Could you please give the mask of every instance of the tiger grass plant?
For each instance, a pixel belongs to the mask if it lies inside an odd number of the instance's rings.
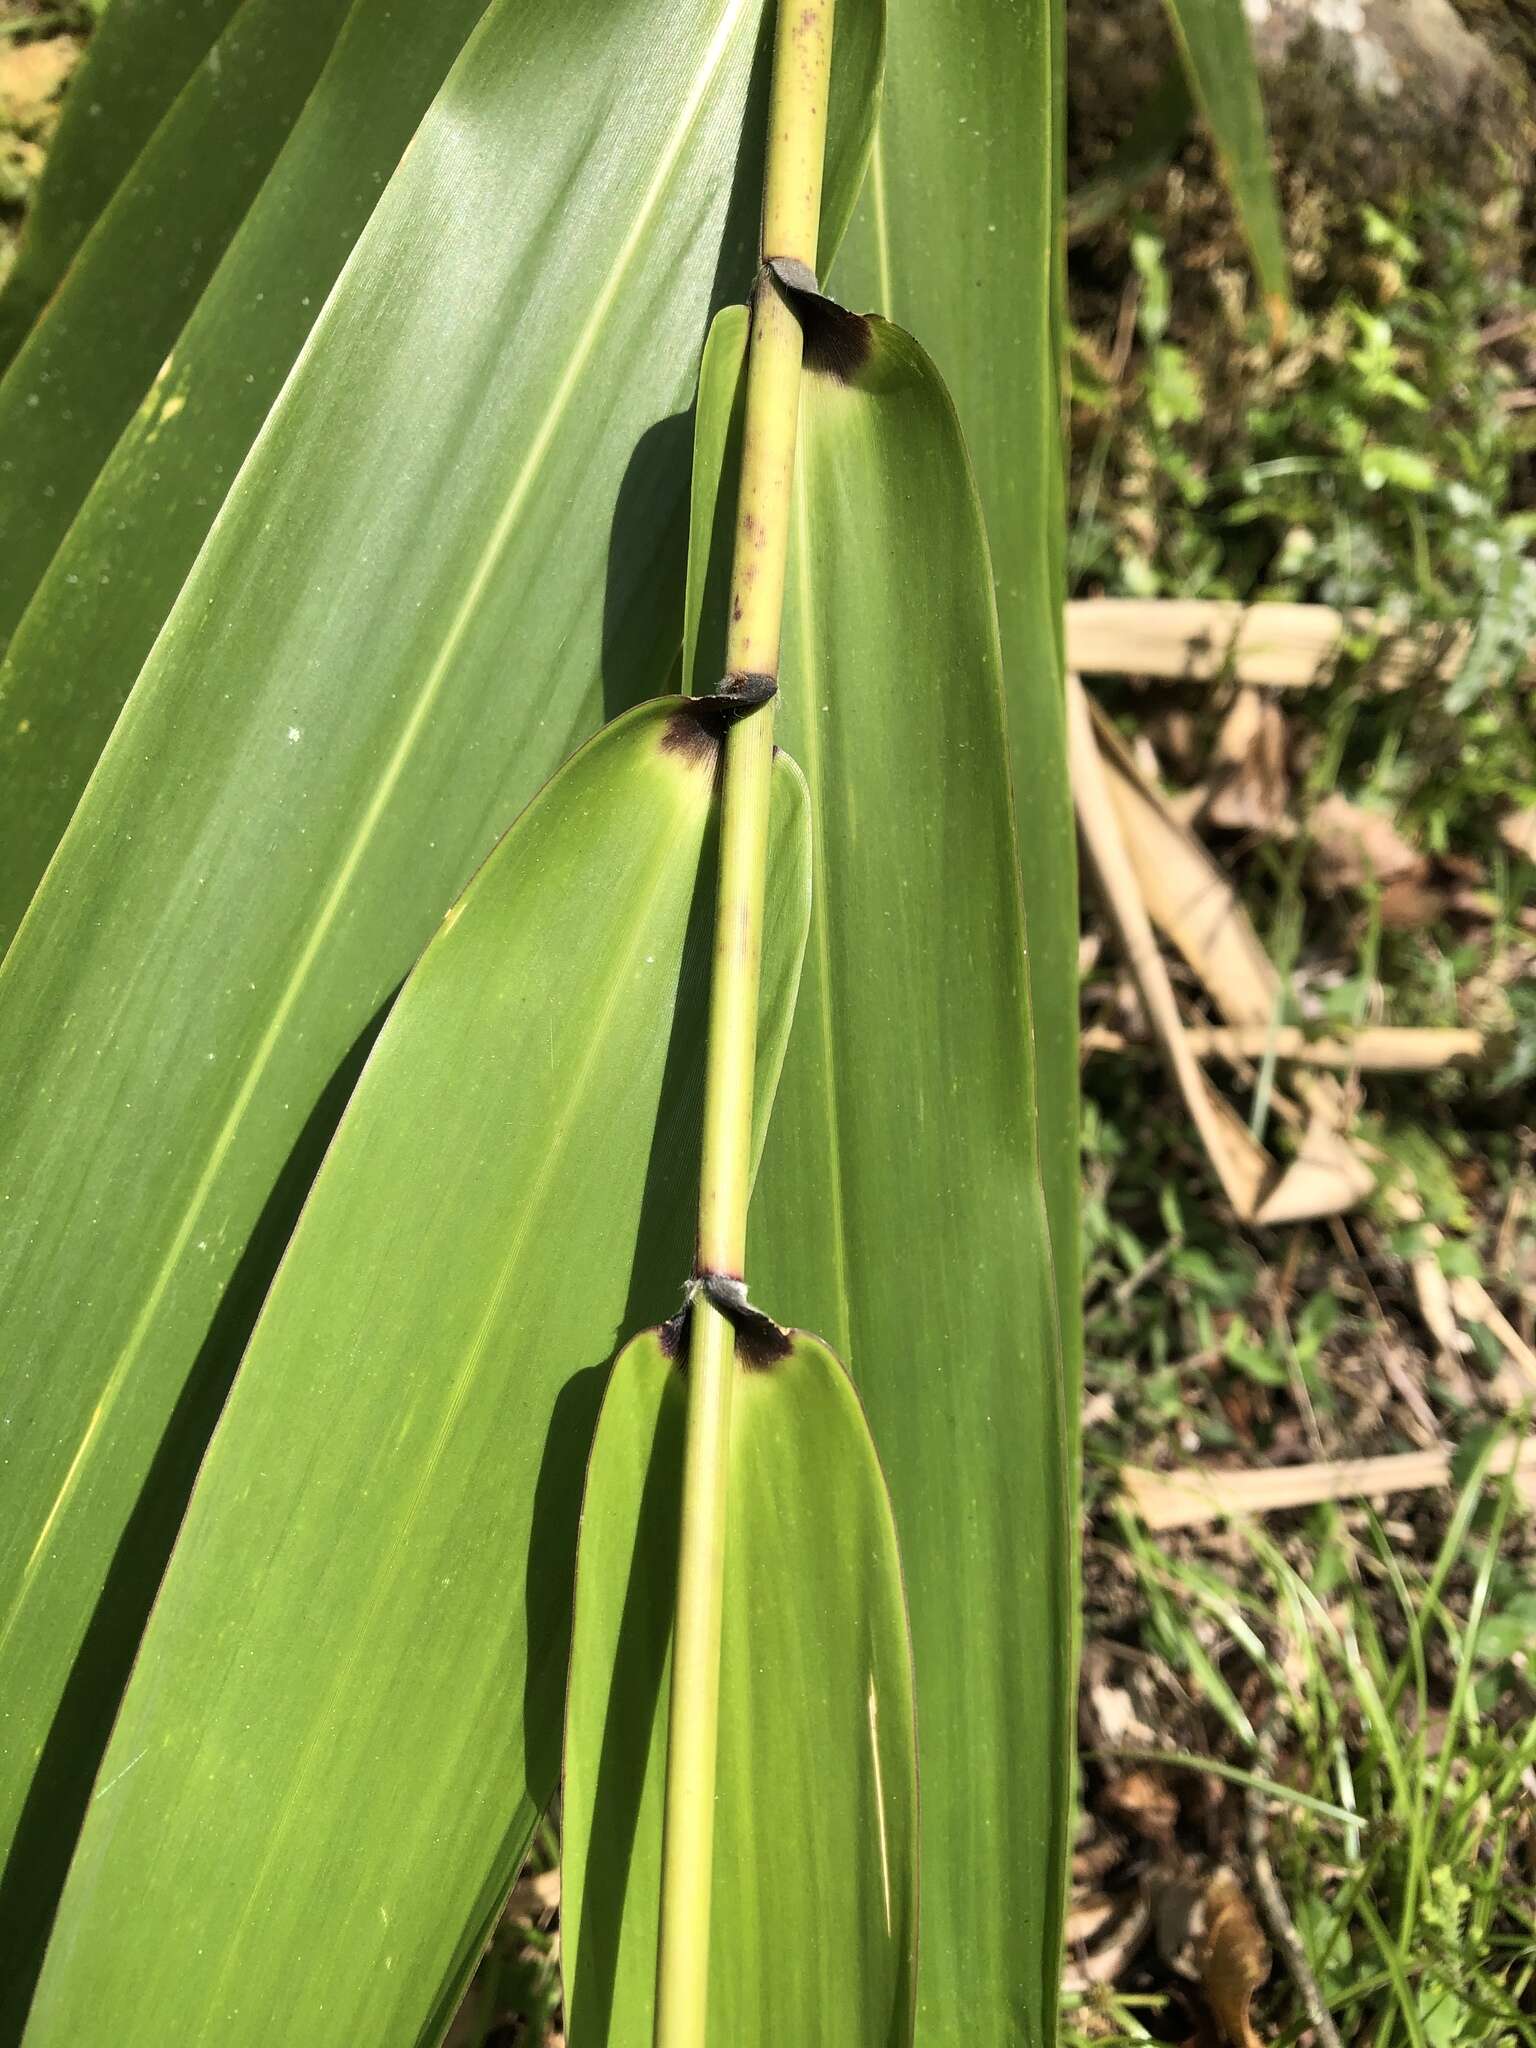
[[[761,0],[443,0],[405,25],[394,0],[251,0],[239,9],[114,0],[76,86],[0,321],[1,1190],[0,2041],[427,2044],[443,2036],[543,1815],[559,1815],[565,2027],[576,2044],[1048,2042],[1054,2031],[1068,1814],[1076,1355],[1075,906],[1060,655],[1059,26],[1050,0]]]

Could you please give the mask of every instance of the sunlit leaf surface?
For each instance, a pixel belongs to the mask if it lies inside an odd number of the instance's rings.
[[[910,1650],[891,1510],[864,1418],[842,1367],[818,1341],[795,1332],[787,1356],[738,1369],[732,1411],[711,1946],[710,2039],[747,2048],[774,2048],[789,2041],[894,2048],[911,2038],[916,1926],[916,1771]],[[649,2048],[652,2041],[671,1632],[686,1391],[685,1368],[648,1332],[623,1353],[608,1390],[588,1472],[581,1529],[564,1773],[562,1952],[570,2048]]]
[[[674,700],[635,710],[581,752],[520,820],[455,907],[401,996],[348,1109],[262,1316],[203,1471],[98,1778],[26,2035],[28,2048],[108,2038],[119,2048],[174,2042],[407,2044],[436,2037],[556,1782],[581,1476],[609,1362],[624,1332],[674,1307],[688,1269],[714,887],[717,745]],[[765,1106],[782,1056],[808,913],[807,807],[799,773],[781,756],[776,772],[763,1013]]]

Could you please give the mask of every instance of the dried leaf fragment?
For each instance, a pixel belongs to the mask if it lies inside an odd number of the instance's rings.
[[[1199,1959],[1201,1987],[1222,2039],[1232,2048],[1262,2048],[1251,2020],[1251,2001],[1270,1973],[1270,1951],[1256,1915],[1235,1875],[1228,1869],[1218,1869],[1210,1880],[1205,1893],[1205,1932]]]
[[[81,44],[71,36],[60,35],[10,48],[0,55],[0,114],[8,125],[28,135],[43,122],[49,106],[81,55]]]
[[[1137,1768],[1107,1783],[1102,1796],[1102,1806],[1113,1818],[1147,1841],[1165,1847],[1171,1843],[1179,1814],[1178,1798],[1162,1774],[1148,1768]]]
[[[1401,836],[1386,814],[1354,804],[1336,791],[1315,808],[1308,823],[1312,842],[1311,864],[1317,884],[1324,889],[1358,889],[1373,884],[1383,888],[1395,883],[1421,883],[1428,874],[1429,861]]]
[[[1213,756],[1214,785],[1204,810],[1209,822],[1225,829],[1259,833],[1269,837],[1291,837],[1295,828],[1288,814],[1288,788],[1285,721],[1275,698],[1250,687],[1239,690],[1218,734]]]
[[[1511,851],[1528,860],[1536,862],[1536,806],[1509,812],[1500,822],[1498,828],[1500,838]]]

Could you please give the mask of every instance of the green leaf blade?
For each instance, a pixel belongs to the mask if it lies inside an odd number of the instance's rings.
[[[915,334],[939,367],[954,400],[976,475],[990,547],[1002,652],[1028,945],[1030,1012],[1038,1068],[1039,1136],[1069,1385],[1080,1378],[1076,839],[1067,777],[1062,635],[1064,454],[1058,354],[1061,344],[1057,270],[1060,240],[1059,0],[1013,0],[979,9],[962,0],[892,0],[883,108],[867,188],[832,276],[837,295],[858,308],[873,307]]]
[[[7,459],[0,471],[0,645],[9,640],[41,576],[125,423],[148,389],[187,314],[259,188],[335,42],[352,0],[245,0],[189,81],[59,282],[56,294],[0,382],[0,437]]]
[[[0,296],[0,372],[10,362],[108,201],[237,6],[240,0],[211,0],[207,5],[188,7],[179,0],[122,0],[99,16],[49,148],[44,174],[29,210],[18,255]]]
[[[0,948],[8,942],[51,858],[118,714],[239,469],[397,161],[489,0],[443,0],[402,46],[394,0],[355,0],[336,47],[222,261],[170,350],[171,361],[130,418],[31,595],[0,669]],[[883,14],[877,0],[847,0],[838,17],[823,240],[834,248],[851,210],[873,122],[883,50]],[[675,540],[684,440],[661,417],[645,425],[652,444],[625,479],[634,506],[624,524],[661,543],[659,586],[665,586],[669,524]],[[720,281],[745,279],[752,263],[745,168],[737,179],[716,267]],[[659,356],[669,346],[685,361],[696,329],[653,329]],[[746,121],[747,161],[754,159],[763,80],[753,76]],[[606,639],[622,644],[633,624],[615,603]],[[462,316],[438,344],[451,350],[466,324]],[[490,239],[493,221],[468,227],[469,238]],[[503,215],[517,203],[503,192],[494,202]],[[399,415],[403,400],[392,384],[386,396]],[[385,350],[363,350],[373,367]],[[684,378],[673,402],[687,404]]]
[[[923,351],[899,330],[871,321],[869,359],[848,383],[812,374],[804,385],[779,726],[811,785],[815,874],[812,927],[791,1045],[752,1213],[747,1270],[755,1294],[821,1326],[849,1359],[890,1484],[910,1597],[923,1762],[923,1916],[917,2023],[923,2041],[1043,2042],[1052,2037],[1057,1983],[1072,1665],[1072,1467],[1064,1367],[1036,1126],[1036,1070],[1029,1034],[1024,939],[991,579],[976,499],[952,407]],[[729,351],[720,338],[700,401],[700,442],[727,444],[718,416],[734,404]],[[715,507],[695,488],[695,536],[720,532]],[[718,622],[697,631],[702,677]]]
[[[796,1332],[789,1356],[761,1370],[741,1369],[734,1389],[711,1951],[711,2037],[756,2048],[793,2039],[892,2047],[911,2038],[916,1911],[916,1769],[910,1652],[891,1509],[868,1430],[843,1368],[819,1341]],[[572,2048],[650,2048],[654,1996],[671,1619],[686,1389],[684,1370],[650,1332],[627,1347],[610,1382],[588,1472],[580,1545],[564,1776],[563,1961]]]
[[[712,901],[717,746],[675,702],[643,706],[605,731],[556,778],[486,864],[407,984],[356,1091],[268,1301],[203,1471],[97,1782],[26,2035],[29,2048],[78,2039],[110,2011],[116,2042],[269,2041],[274,2011],[292,2039],[411,2044],[457,1983],[555,1784],[580,1477],[607,1361],[625,1323],[669,1308],[688,1269],[697,1124]],[[807,810],[798,774],[783,760],[776,771],[762,1114],[782,1055],[808,907]]]
[[[0,1771],[0,1984],[22,2001],[123,1681],[204,1445],[300,1203],[383,1013],[447,908],[526,801],[602,717],[659,688],[677,650],[693,350],[724,276],[750,269],[760,134],[752,128],[760,0],[581,0],[531,16],[519,0],[494,0],[420,125],[220,511],[0,970],[0,1179],[11,1197],[0,1255],[0,1411],[11,1417],[0,1528],[0,1684],[12,1719]],[[846,7],[849,35],[876,33],[878,8]]]
[[[1256,62],[1243,0],[1167,0],[1169,17],[1191,85],[1211,131],[1251,254],[1272,327],[1283,332],[1290,295],[1289,266]]]
[[[397,162],[488,0],[443,0],[415,27],[405,62],[393,0],[359,0],[262,187],[172,349],[169,361],[122,431],[26,605],[0,667],[0,950],[15,932],[135,680],[247,453]]]

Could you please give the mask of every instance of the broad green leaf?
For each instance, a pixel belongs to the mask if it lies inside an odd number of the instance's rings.
[[[390,173],[488,0],[436,0],[402,40],[397,0],[357,0],[333,51],[271,171],[153,385],[134,413],[38,585],[0,666],[0,947],[14,933],[139,670],[245,456]]]
[[[1061,28],[1054,0],[1001,0],[982,8],[963,0],[892,0],[884,103],[865,195],[832,277],[838,297],[857,308],[873,306],[911,331],[930,353],[950,388],[975,468],[990,545],[1001,639],[1028,939],[1030,1005],[1038,1069],[1040,1143],[1070,1389],[1080,1372],[1076,845],[1066,766],[1062,638],[1063,449],[1060,376],[1058,123]]]
[[[852,382],[811,373],[803,389],[780,715],[781,736],[804,765],[813,797],[813,919],[796,1019],[751,1219],[746,1270],[756,1302],[823,1330],[856,1377],[888,1478],[910,1598],[923,1774],[922,1909],[917,2035],[925,2043],[1036,2043],[1052,2039],[1058,1971],[1071,1671],[1071,1467],[1062,1362],[1038,1151],[1023,932],[996,628],[979,508],[952,407],[926,356],[902,331],[874,320]],[[700,393],[700,445],[722,445],[744,325],[734,312],[718,321]],[[718,605],[706,605],[696,672],[707,678],[721,629]],[[695,535],[730,529],[696,483]]]
[[[49,148],[44,176],[30,206],[17,259],[0,296],[0,371],[8,364],[124,175],[234,12],[239,0],[114,0],[94,27]]]
[[[1257,70],[1243,0],[1167,0],[1168,13],[1194,93],[1209,125],[1249,246],[1272,328],[1283,331],[1290,297],[1289,268]]]
[[[762,21],[756,0],[572,0],[531,15],[521,0],[495,0],[446,81],[362,235],[171,612],[0,973],[0,1417],[0,1691],[10,1720],[0,1765],[0,1850],[8,1859],[0,1925],[25,1955],[45,1917],[192,1473],[310,1176],[382,1013],[446,908],[522,804],[602,717],[659,684],[676,655],[694,350],[722,278],[751,263],[734,230],[755,218],[761,140],[741,142]],[[879,16],[852,3],[842,14],[855,44]],[[19,1984],[24,1966],[0,1956],[0,1983]]]
[[[819,1340],[796,1333],[788,1355],[763,1368],[738,1368],[732,1410],[710,1980],[710,2039],[742,2048],[821,2042],[848,2048],[897,2048],[912,2038],[916,1930],[917,1794],[910,1649],[891,1508],[868,1429],[846,1374]],[[629,1346],[613,1371],[588,1468],[580,1534],[563,1787],[562,1958],[570,2048],[651,2048],[673,1597],[687,1374],[650,1332]]]
[[[0,943],[8,941],[42,875],[135,678],[236,473],[403,148],[487,0],[439,0],[402,43],[396,0],[358,0],[291,136],[157,378],[126,427],[42,579],[0,665]],[[839,15],[825,235],[835,244],[850,210],[869,139],[882,59],[881,13],[874,0],[847,0]],[[756,200],[740,172],[716,272],[734,285],[750,273]],[[687,438],[658,425],[656,443],[638,465],[633,493],[657,490],[669,459],[680,490]],[[638,507],[624,537],[654,532]],[[488,238],[494,222],[472,228]]]
[[[638,708],[599,736],[553,781],[484,866],[407,983],[351,1101],[264,1310],[195,1492],[102,1767],[26,2032],[28,2048],[112,2037],[113,2048],[203,2042],[412,2044],[459,1985],[556,1782],[580,1480],[608,1362],[623,1331],[673,1305],[688,1271],[714,887],[717,744],[675,699]],[[764,1020],[764,1102],[781,1060],[808,914],[809,860],[803,781],[781,755],[774,798]]]
[[[258,189],[329,54],[352,0],[243,0],[96,224],[0,383],[0,646],[8,641],[40,577],[122,427],[149,387],[188,311]]]

